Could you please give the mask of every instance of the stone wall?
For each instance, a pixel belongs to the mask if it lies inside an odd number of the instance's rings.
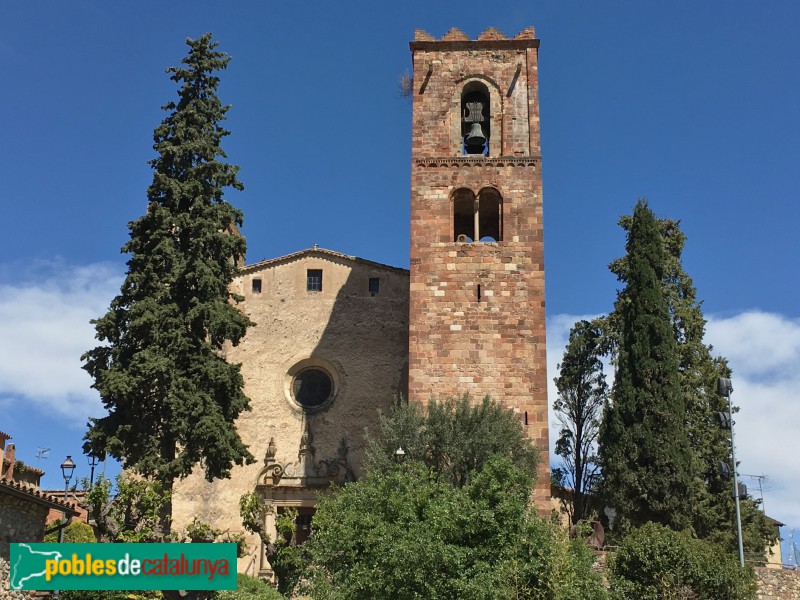
[[[27,592],[9,590],[9,585],[10,571],[8,562],[4,558],[0,557],[0,600],[24,600],[28,598]]]
[[[757,600],[800,600],[800,571],[782,570],[760,567],[756,569],[756,575],[759,582]]]
[[[9,543],[26,541],[33,542],[41,542],[43,537],[43,531],[48,508],[30,501],[7,494],[0,493],[0,558],[9,559]]]
[[[408,271],[317,248],[247,266],[232,287],[246,299],[239,306],[256,324],[237,347],[227,348],[227,360],[240,365],[252,411],[242,414],[235,425],[257,462],[233,469],[229,480],[205,481],[199,469],[175,486],[173,518],[178,531],[196,517],[220,530],[243,531],[238,509],[240,496],[256,490],[256,482],[269,454],[270,465],[281,469],[280,498],[275,500],[275,507],[313,508],[325,477],[338,467],[340,477],[350,470],[355,477],[361,474],[365,445],[365,429],[377,434],[379,410],[388,413],[398,394],[406,395],[408,344]],[[306,410],[293,399],[292,377],[300,370],[319,366],[334,377],[333,398],[317,410]],[[248,538],[251,555],[239,561],[241,571],[259,565],[257,537]],[[322,270],[322,290],[307,290],[307,270]],[[378,291],[369,291],[370,279],[378,279]],[[308,449],[305,465],[299,462],[302,448]],[[342,458],[342,441],[347,449]]]

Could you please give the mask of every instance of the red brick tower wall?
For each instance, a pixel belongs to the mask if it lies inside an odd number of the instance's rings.
[[[534,499],[539,510],[549,510],[548,414],[545,331],[542,200],[537,72],[538,42],[531,27],[510,40],[492,28],[474,40],[455,29],[438,40],[419,30],[410,45],[413,58],[413,114],[412,137],[409,392],[410,401],[425,402],[431,397],[446,398],[467,393],[476,401],[487,395],[513,409],[527,426],[527,432],[541,452],[540,472]],[[454,195],[480,193],[488,188],[502,195],[502,233],[498,242],[456,242],[454,232]],[[490,93],[489,155],[464,155],[461,145],[462,91],[472,82],[478,82]]]

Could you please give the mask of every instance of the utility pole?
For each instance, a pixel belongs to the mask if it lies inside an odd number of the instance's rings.
[[[740,566],[744,569],[744,558],[742,534],[740,504],[739,488],[737,472],[737,465],[735,455],[734,429],[733,427],[731,393],[733,390],[730,378],[718,377],[718,394],[721,396],[726,396],[728,400],[731,446],[733,492],[735,503],[739,558]]]

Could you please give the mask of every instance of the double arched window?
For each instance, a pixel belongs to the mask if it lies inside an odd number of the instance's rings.
[[[495,188],[483,188],[476,196],[470,189],[460,188],[453,193],[453,208],[454,242],[496,242],[502,240],[502,196]]]

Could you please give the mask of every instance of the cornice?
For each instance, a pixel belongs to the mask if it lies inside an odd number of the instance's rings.
[[[523,167],[536,166],[541,158],[537,156],[524,156],[490,157],[481,156],[476,158],[470,157],[445,157],[417,158],[413,160],[416,167],[454,167],[473,166],[480,167],[484,166],[489,167],[503,167],[507,166],[518,167]]]

